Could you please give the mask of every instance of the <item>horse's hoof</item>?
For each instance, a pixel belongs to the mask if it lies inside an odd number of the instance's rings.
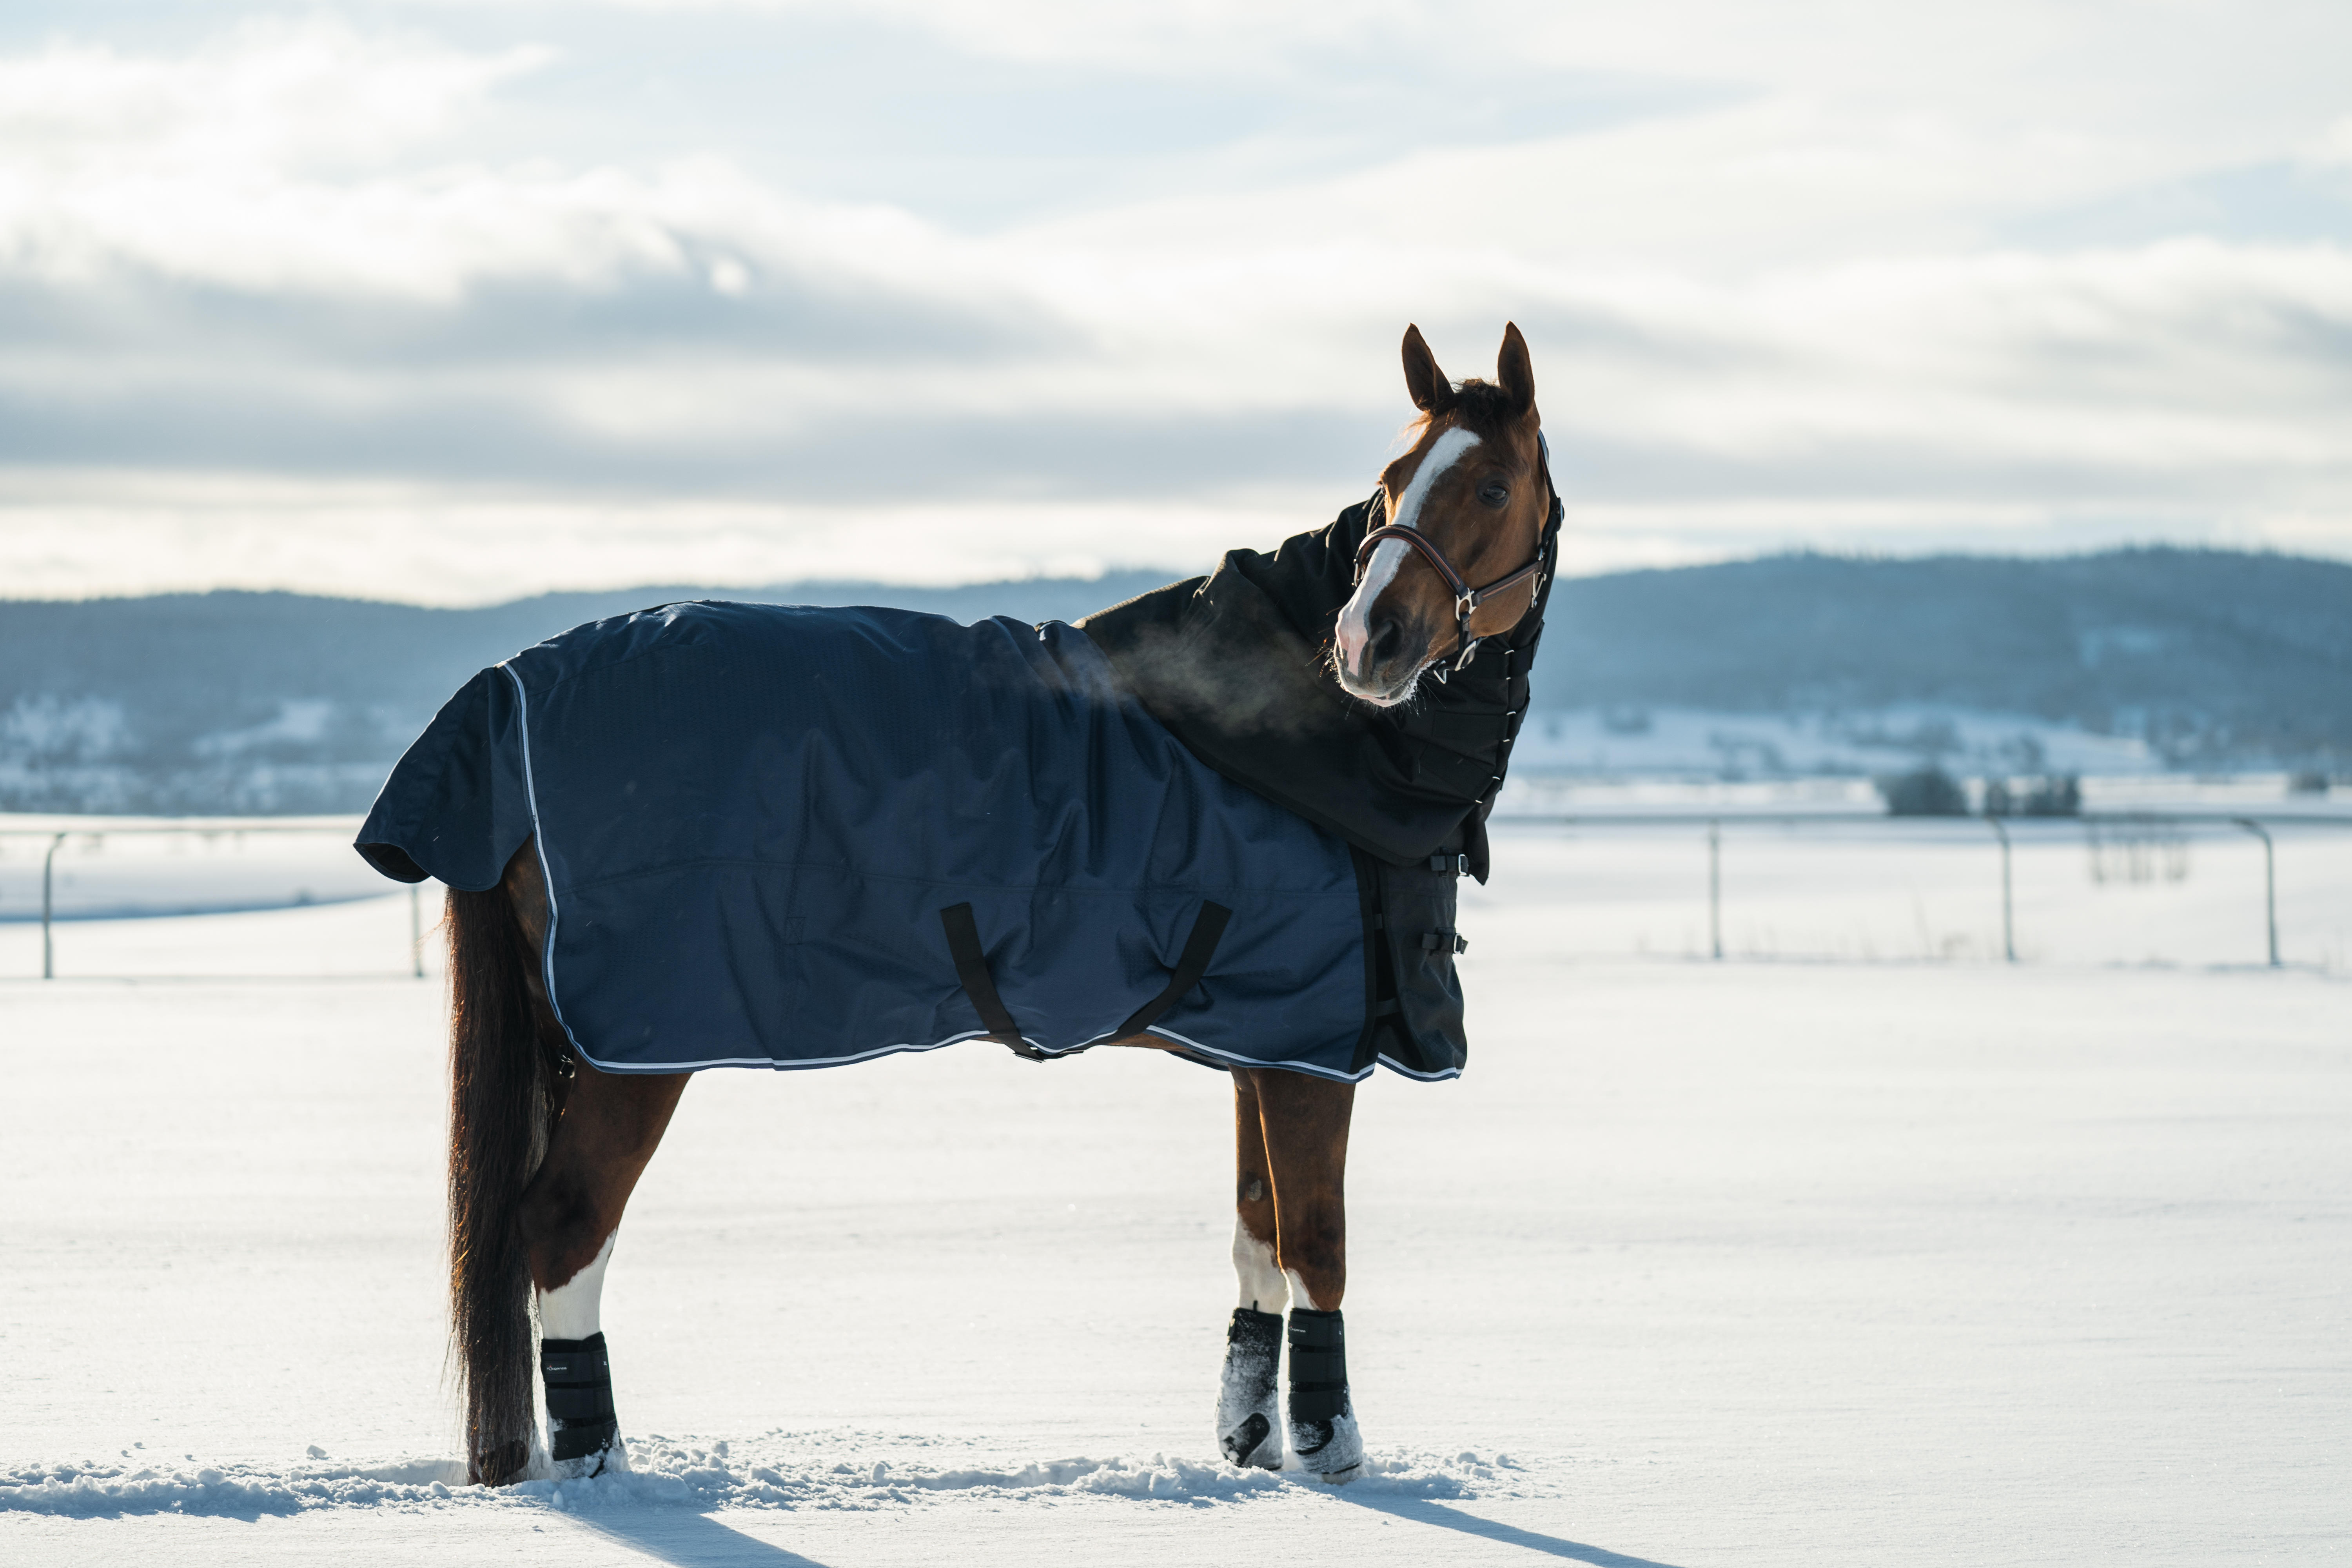
[[[1287,1434],[1301,1469],[1328,1484],[1340,1485],[1355,1479],[1360,1470],[1364,1456],[1360,1429],[1351,1410],[1328,1420],[1292,1421]]]
[[[1216,1423],[1220,1449],[1229,1462],[1238,1467],[1279,1470],[1283,1462],[1283,1448],[1277,1402],[1277,1384],[1282,1340],[1282,1317],[1243,1308],[1234,1311],[1229,1332]]]
[[[590,1454],[550,1462],[551,1479],[559,1482],[592,1479],[624,1468],[617,1437],[611,1444]]]

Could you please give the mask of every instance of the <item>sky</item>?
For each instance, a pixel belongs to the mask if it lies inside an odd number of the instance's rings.
[[[1451,376],[1490,375],[1506,321],[1526,331],[1568,513],[1566,563],[1584,573],[1783,551],[2058,552],[2160,541],[2352,555],[2352,5],[2231,0],[1546,4],[797,4],[794,0],[424,1],[290,5],[19,0],[0,13],[0,596],[68,596],[242,585],[471,605],[554,588],[852,577],[930,584],[1147,565],[1182,573],[1322,522],[1368,492],[1409,416],[1397,343],[1417,321]]]

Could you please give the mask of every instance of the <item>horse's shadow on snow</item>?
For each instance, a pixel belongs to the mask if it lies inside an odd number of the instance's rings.
[[[1392,1497],[1345,1489],[1328,1493],[1334,1499],[1417,1523],[1455,1531],[1475,1537],[1587,1564],[1591,1568],[1675,1568],[1670,1564],[1492,1521],[1428,1500]]]
[[[676,1568],[826,1568],[816,1561],[747,1535],[703,1513],[682,1509],[617,1509],[598,1514],[576,1513],[571,1521]]]
[[[571,1514],[569,1521],[677,1568],[825,1568],[814,1560],[739,1531],[704,1513],[686,1510],[651,1509]],[[1672,1564],[1488,1520],[1434,1500],[1335,1489],[1324,1495],[1409,1522],[1454,1531],[1480,1539],[1599,1568],[1676,1568]]]

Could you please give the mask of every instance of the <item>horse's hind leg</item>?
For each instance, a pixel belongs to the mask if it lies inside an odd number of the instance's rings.
[[[1335,1483],[1353,1479],[1364,1452],[1348,1387],[1340,1306],[1346,1285],[1345,1170],[1354,1085],[1288,1071],[1261,1070],[1252,1073],[1273,1184],[1277,1262],[1289,1287],[1287,1437],[1303,1468]]]
[[[690,1074],[619,1075],[602,1073],[583,1063],[571,1083],[544,1161],[523,1194],[520,1221],[541,1327],[541,1352],[550,1420],[550,1447],[559,1476],[595,1475],[618,1457],[617,1426],[600,1314],[602,1281],[626,1201],[658,1144]]]
[[[1233,1464],[1280,1469],[1284,1453],[1277,1391],[1284,1309],[1288,1302],[1288,1287],[1276,1258],[1276,1203],[1257,1092],[1252,1074],[1234,1071],[1236,1133],[1236,1218],[1232,1242],[1240,1298],[1231,1321],[1216,1418],[1219,1446]]]

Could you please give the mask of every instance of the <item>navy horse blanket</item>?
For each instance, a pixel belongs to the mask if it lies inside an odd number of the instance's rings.
[[[1097,643],[1071,626],[992,619],[971,626],[905,611],[685,602],[573,628],[478,675],[452,699],[396,766],[358,837],[359,850],[389,877],[486,890],[531,838],[551,904],[542,971],[548,995],[579,1056],[606,1072],[670,1072],[720,1066],[824,1067],[992,1036],[1031,1055],[1061,1055],[1139,1028],[1202,1064],[1276,1067],[1358,1079],[1379,1059],[1419,1078],[1454,1077],[1460,1057],[1403,1058],[1379,1046],[1370,888],[1360,850],[1205,764],[1125,689]]]

